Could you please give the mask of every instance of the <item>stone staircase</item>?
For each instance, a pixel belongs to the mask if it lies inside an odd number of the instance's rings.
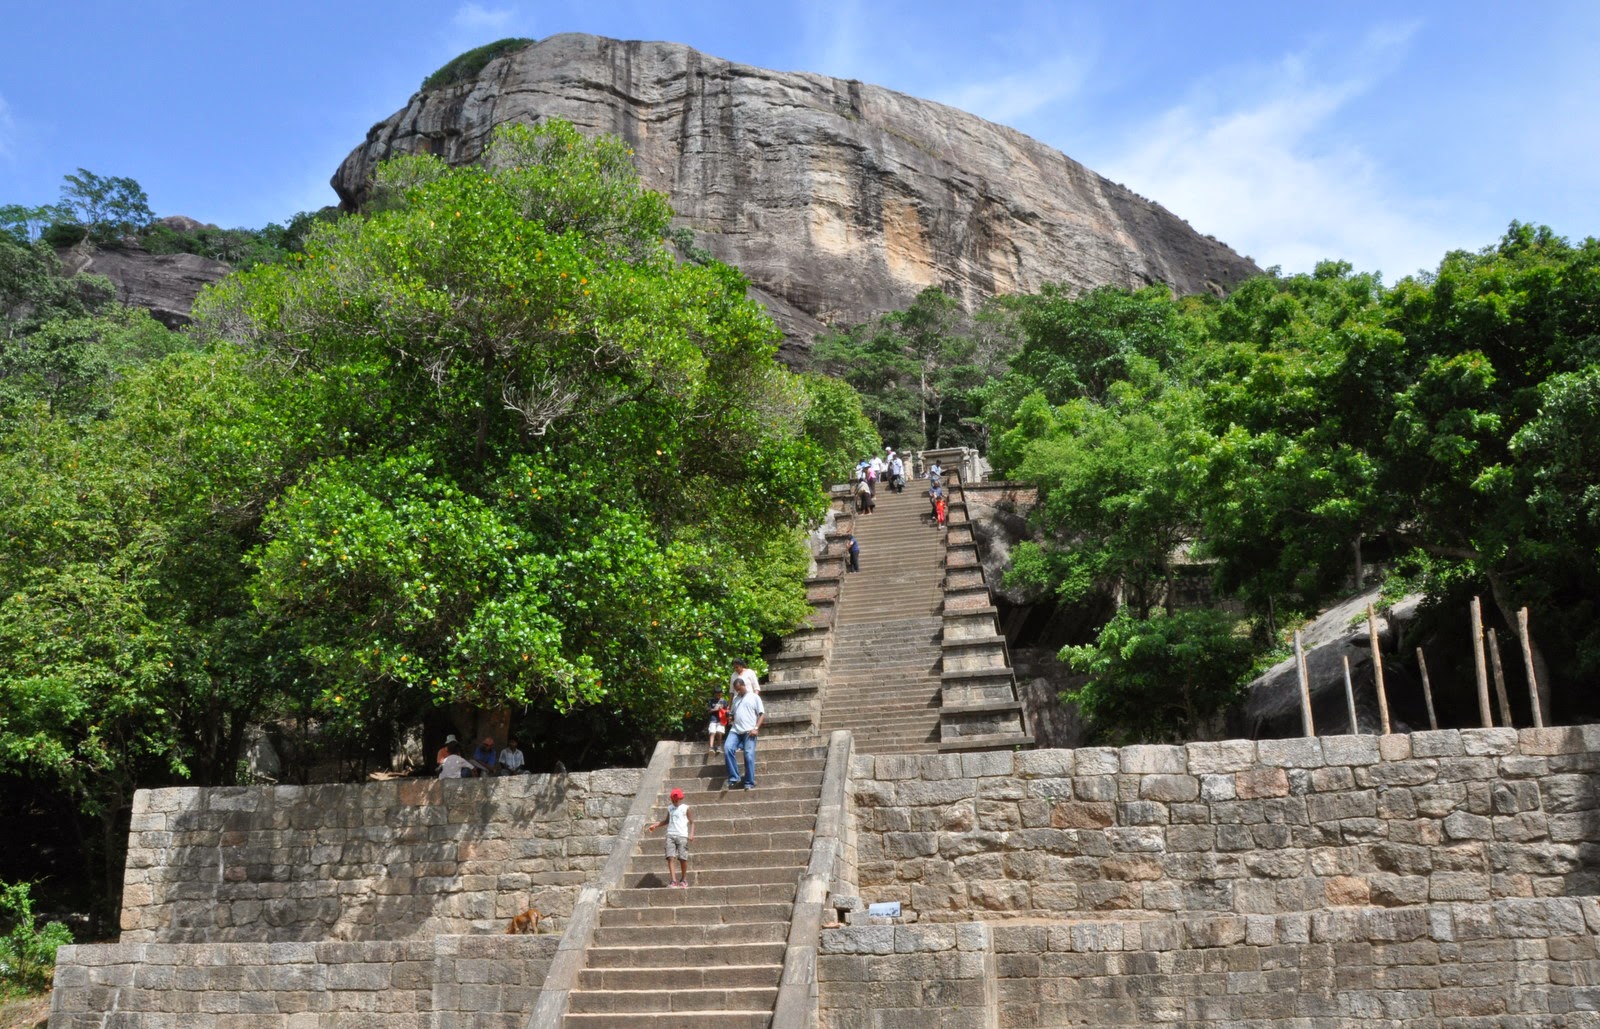
[[[931,524],[926,496],[910,484],[902,495],[881,487],[874,513],[854,516],[844,528],[854,533],[861,547],[861,571],[844,577],[833,630],[832,659],[821,707],[820,730],[848,729],[854,734],[856,750],[866,753],[933,753],[939,749],[940,673],[945,532]]]
[[[656,796],[656,819],[667,810],[669,790],[682,787],[695,820],[688,889],[670,888],[664,855],[664,830],[644,834],[633,851],[619,887],[608,890],[562,1025],[574,1027],[653,1027],[657,1029],[765,1027],[771,1024],[783,973],[798,884],[811,859],[827,746],[763,740],[758,750],[756,790],[726,789],[723,758],[693,751],[678,754]]]

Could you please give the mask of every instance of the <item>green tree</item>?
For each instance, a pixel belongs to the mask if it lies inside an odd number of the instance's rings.
[[[1189,610],[1144,619],[1123,611],[1102,628],[1094,644],[1062,648],[1061,657],[1077,672],[1089,677],[1083,686],[1064,695],[1083,713],[1095,738],[1117,745],[1142,742],[1182,742],[1205,738],[1216,729],[1215,718],[1240,696],[1241,688],[1251,670],[1254,648],[1235,618],[1217,611]]]
[[[483,167],[428,171],[410,161],[390,207],[313,230],[301,259],[236,275],[201,303],[201,329],[214,338],[240,339],[280,368],[285,421],[318,425],[327,442],[265,515],[251,595],[316,681],[323,712],[356,727],[387,712],[453,702],[559,711],[598,705],[651,727],[675,721],[723,654],[754,651],[763,636],[789,627],[804,614],[802,525],[821,515],[820,448],[804,436],[807,390],[774,362],[777,333],[729,268],[676,264],[662,246],[669,213],[663,198],[640,187],[626,147],[615,139],[584,140],[566,123],[500,130]]]
[[[811,373],[801,376],[809,401],[805,417],[805,434],[823,453],[823,477],[830,483],[846,482],[861,455],[876,453],[881,450],[883,443],[871,421],[865,416],[861,396],[846,383],[828,376]]]
[[[23,244],[0,233],[0,347],[29,334],[53,319],[78,317],[102,310],[115,298],[115,287],[104,277],[91,275],[63,276],[55,252],[43,242]]]
[[[16,243],[27,244],[36,241],[50,225],[70,219],[71,213],[56,205],[44,205],[33,207],[15,204],[0,205],[0,234],[9,235]]]
[[[60,207],[71,214],[78,223],[86,227],[91,238],[97,241],[110,241],[134,234],[148,226],[153,219],[146,193],[135,179],[117,176],[101,176],[80,167],[75,174],[66,174],[61,191]]]
[[[45,992],[50,987],[57,949],[72,942],[71,933],[61,922],[50,921],[41,927],[33,913],[30,884],[0,882],[0,999],[13,995]]]

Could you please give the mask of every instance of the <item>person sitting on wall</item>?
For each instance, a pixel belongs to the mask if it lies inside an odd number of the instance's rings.
[[[520,749],[516,737],[510,737],[506,747],[500,751],[497,770],[497,774],[504,775],[524,774],[526,772],[524,756]]]
[[[441,766],[449,752],[448,747],[450,743],[457,742],[457,736],[452,733],[446,736],[445,743],[439,749],[436,756],[436,763]]]
[[[452,737],[445,745],[445,756],[440,764],[439,779],[446,779],[471,777],[474,771],[474,767],[471,762],[459,755],[459,743]]]
[[[482,741],[474,750],[471,757],[472,764],[477,768],[480,775],[492,775],[496,773],[498,761],[498,754],[495,748],[495,742],[492,736],[485,736]]]

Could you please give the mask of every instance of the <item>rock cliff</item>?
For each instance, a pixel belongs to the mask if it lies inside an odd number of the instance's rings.
[[[793,342],[805,341],[822,325],[855,323],[906,305],[921,289],[937,284],[970,306],[991,294],[1030,291],[1049,281],[1084,287],[1168,283],[1177,293],[1220,292],[1259,268],[1169,212],[1034,139],[956,109],[860,82],[814,74],[774,72],[720,60],[679,44],[556,35],[490,62],[474,80],[414,95],[406,107],[372,128],[331,179],[345,208],[359,208],[375,163],[393,156],[425,151],[457,164],[477,159],[495,125],[559,117],[587,132],[616,134],[633,145],[644,182],[669,196],[680,224],[717,258],[741,268]]]
[[[192,254],[155,255],[133,246],[99,247],[81,245],[59,254],[65,274],[91,273],[104,276],[116,286],[119,300],[126,305],[147,308],[153,316],[170,328],[179,328],[192,322],[191,307],[200,290],[226,276],[231,270],[229,264]]]

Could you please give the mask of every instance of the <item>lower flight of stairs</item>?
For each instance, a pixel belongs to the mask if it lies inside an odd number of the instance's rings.
[[[688,888],[670,888],[664,853],[664,830],[644,834],[629,861],[621,886],[608,891],[563,1024],[575,1027],[652,1027],[656,1029],[692,1029],[769,1026],[777,998],[798,882],[810,859],[827,747],[764,740],[758,747],[755,790],[727,789],[724,760],[703,751],[680,754],[663,782],[657,800],[658,817],[664,817],[671,788],[682,788],[695,821]]]

